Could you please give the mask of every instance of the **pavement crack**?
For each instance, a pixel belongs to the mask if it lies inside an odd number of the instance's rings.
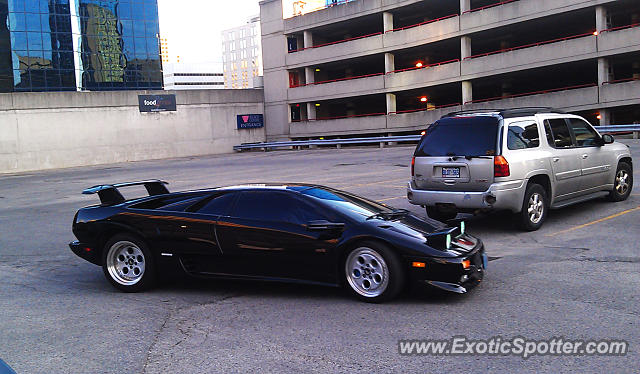
[[[160,339],[162,333],[166,328],[168,323],[177,313],[194,307],[194,305],[189,306],[175,307],[165,313],[166,314],[162,324],[156,332],[147,350],[142,370],[142,374],[146,373],[152,351],[155,347]],[[197,307],[208,306],[218,304],[233,298],[244,296],[238,293],[236,294],[230,294],[209,302],[201,303],[195,303]],[[178,342],[174,344],[174,347],[185,341],[185,337],[191,337],[190,332],[195,327],[196,323],[194,323],[185,329],[180,326],[177,329],[183,337]],[[209,332],[205,330],[205,342],[208,337]]]
[[[601,258],[589,257],[581,256],[583,257],[568,259],[571,261],[586,262],[609,263],[640,263],[640,257],[605,257]]]
[[[177,309],[173,311],[168,311],[165,316],[163,323],[157,331],[146,353],[144,364],[142,370],[142,374],[146,373],[147,367],[151,353],[158,341],[162,332],[165,328],[169,320],[173,314]]]
[[[565,249],[578,250],[587,251],[591,250],[590,248],[582,247],[574,247],[556,246],[544,245],[545,248],[554,249]]]

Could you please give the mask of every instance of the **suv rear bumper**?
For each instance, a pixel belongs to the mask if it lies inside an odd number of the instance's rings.
[[[415,205],[434,206],[438,204],[453,204],[458,209],[478,209],[509,210],[513,212],[521,212],[526,184],[521,180],[518,181],[500,182],[492,184],[487,191],[481,192],[446,191],[421,190],[416,188],[413,182],[409,182],[407,189],[407,196],[410,202]]]

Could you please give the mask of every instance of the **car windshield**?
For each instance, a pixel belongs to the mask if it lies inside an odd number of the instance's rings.
[[[374,217],[379,217],[396,216],[404,213],[404,211],[397,210],[379,203],[335,190],[331,190],[314,187],[294,187],[289,189],[294,189],[303,194],[318,200],[325,204],[330,206],[338,211],[355,219],[361,220]]]
[[[415,156],[465,156],[469,157],[486,156],[492,156],[496,155],[497,139],[499,118],[492,116],[472,116],[470,117],[454,117],[441,119],[428,128],[420,143],[416,149]]]

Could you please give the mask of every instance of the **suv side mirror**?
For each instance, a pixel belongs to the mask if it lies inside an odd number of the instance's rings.
[[[612,144],[614,141],[614,139],[612,135],[608,134],[604,134],[603,136],[602,134],[602,139],[603,145],[606,144]]]

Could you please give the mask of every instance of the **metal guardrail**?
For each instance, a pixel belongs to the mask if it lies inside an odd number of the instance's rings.
[[[601,133],[605,133],[628,132],[640,132],[640,124],[632,124],[630,125],[617,125],[599,126],[595,126],[596,130],[597,130]]]
[[[232,147],[236,151],[255,149],[262,149],[266,150],[276,148],[300,147],[309,146],[334,145],[339,147],[343,145],[364,144],[379,144],[383,147],[385,143],[404,142],[418,142],[422,135],[406,135],[404,136],[387,136],[359,138],[333,139],[324,139],[297,141],[266,142],[258,143],[246,143]],[[601,133],[633,132],[637,138],[637,132],[640,132],[640,124],[635,124],[631,125],[618,125],[602,126],[594,127]]]
[[[337,146],[351,144],[369,144],[391,142],[416,142],[420,140],[421,135],[408,135],[406,136],[392,136],[374,137],[358,138],[336,139],[323,139],[299,141],[266,142],[260,143],[251,143],[234,146],[233,149],[237,151],[248,149],[265,149],[286,147],[305,146],[333,145]]]

